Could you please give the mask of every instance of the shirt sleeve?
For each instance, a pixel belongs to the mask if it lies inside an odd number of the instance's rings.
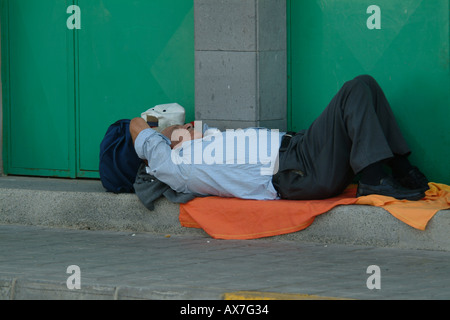
[[[170,147],[170,141],[168,138],[152,129],[146,129],[139,134],[135,141],[135,150],[140,159],[144,159],[148,161],[148,165],[151,174],[161,181],[165,183],[175,191],[184,193],[188,192],[186,183],[188,175],[184,172],[183,167],[172,160],[172,150]]]

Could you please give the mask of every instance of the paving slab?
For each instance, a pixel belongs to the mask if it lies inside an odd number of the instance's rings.
[[[137,299],[190,301],[197,300],[220,301],[226,299],[275,299],[286,300],[331,299],[382,300],[398,299],[407,300],[450,299],[450,252],[331,244],[325,245],[282,240],[269,240],[233,241],[215,240],[199,235],[177,235],[169,237],[157,234],[59,229],[27,226],[0,225],[0,300],[106,300]],[[379,271],[371,271],[370,266],[376,266]],[[78,271],[67,267],[78,266]]]

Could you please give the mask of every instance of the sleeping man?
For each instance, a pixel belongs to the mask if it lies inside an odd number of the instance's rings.
[[[345,84],[309,129],[296,133],[287,133],[261,128],[252,128],[226,131],[208,130],[207,126],[187,124],[170,126],[159,132],[150,128],[143,118],[134,118],[129,126],[138,156],[147,161],[149,173],[178,192],[183,193],[262,200],[288,199],[293,200],[311,200],[328,198],[339,195],[353,180],[356,174],[361,174],[357,196],[376,194],[394,197],[398,199],[421,200],[428,188],[428,180],[420,170],[409,162],[408,157],[411,152],[398,126],[386,97],[377,82],[371,76],[359,76]],[[384,169],[386,165],[393,169],[389,175]]]

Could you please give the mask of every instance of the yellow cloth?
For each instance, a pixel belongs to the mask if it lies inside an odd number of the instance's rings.
[[[395,217],[414,228],[424,231],[426,228],[429,222],[438,211],[449,209],[450,207],[450,186],[436,183],[429,183],[430,188],[426,193],[426,197],[419,201],[398,200],[391,197],[376,195],[371,195],[358,198],[356,204],[363,205],[369,205],[383,208],[389,212]]]

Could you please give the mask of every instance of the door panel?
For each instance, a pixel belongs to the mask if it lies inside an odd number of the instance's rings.
[[[448,160],[450,156],[450,133],[448,125],[450,118],[449,17],[449,0],[424,1],[420,0],[380,0],[376,1],[358,0],[332,0],[328,1],[314,0],[303,1],[291,0],[290,5],[291,26],[290,30],[291,94],[291,113],[290,126],[294,131],[308,127],[326,106],[345,81],[350,80],[359,74],[369,74],[375,77],[384,90],[400,125],[413,151],[412,160],[421,166],[431,179],[437,182],[450,183],[450,172],[448,168]],[[380,10],[380,29],[372,28],[376,14],[368,8],[375,4]]]
[[[74,154],[73,79],[73,48],[71,44],[73,38],[66,28],[66,11],[69,1],[51,1],[15,0],[9,2],[8,12],[9,50],[6,54],[9,59],[9,93],[9,105],[3,106],[7,109],[8,137],[7,166],[9,174],[17,174],[71,176],[75,174],[73,158]]]
[[[122,0],[78,0],[82,13],[82,29],[78,31],[79,58],[78,62],[79,78],[78,104],[79,166],[79,175],[84,176],[97,175],[99,157],[98,152],[100,143],[109,125],[120,119],[138,117],[141,113],[158,104],[176,102],[187,108],[187,119],[191,121],[194,115],[194,37],[193,0],[175,0],[171,1],[157,0],[141,0],[126,2]]]

